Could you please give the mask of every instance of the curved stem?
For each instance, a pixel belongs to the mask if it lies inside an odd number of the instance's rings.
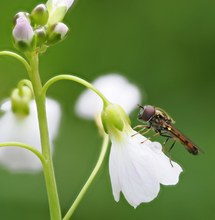
[[[14,52],[8,51],[0,51],[0,56],[9,56],[14,58],[21,62],[25,67],[28,72],[29,72],[31,68],[28,62],[21,56]]]
[[[38,55],[37,53],[33,53],[29,55],[29,62],[31,67],[31,71],[27,72],[29,73],[29,77],[32,83],[35,98],[37,109],[39,126],[41,142],[42,149],[42,153],[45,159],[45,163],[43,164],[43,168],[46,186],[49,204],[51,220],[60,220],[62,219],[60,206],[57,189],[56,181],[54,172],[53,163],[50,150],[50,145],[48,128],[46,110],[46,101],[44,93],[42,93],[42,84],[40,79],[39,70],[39,66]]]
[[[109,102],[105,96],[91,84],[85,80],[82,79],[76,76],[72,75],[60,75],[56,76],[47,81],[43,88],[43,91],[42,91],[44,95],[45,95],[49,87],[56,82],[60,81],[61,80],[67,80],[74,81],[80,84],[81,84],[95,92],[103,101],[106,106]]]
[[[30,151],[36,155],[40,160],[43,165],[45,162],[45,160],[42,154],[33,147],[23,143],[17,142],[2,142],[1,144],[0,142],[0,147],[17,147],[29,150]]]
[[[23,90],[23,86],[27,86],[31,91],[33,95],[33,87],[31,81],[27,79],[24,79],[20,81],[19,82],[17,86],[18,87],[20,92],[24,91]]]
[[[86,192],[92,183],[102,164],[104,160],[108,147],[109,140],[109,136],[106,134],[104,134],[103,144],[102,145],[101,152],[99,156],[98,160],[91,174],[83,187],[72,205],[68,211],[63,219],[64,220],[69,220],[78,206],[80,202],[84,196]]]

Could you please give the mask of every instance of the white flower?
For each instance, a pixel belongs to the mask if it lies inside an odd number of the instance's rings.
[[[126,78],[121,75],[117,74],[108,74],[97,78],[92,84],[95,87],[103,93],[107,99],[113,103],[116,103],[122,106],[125,110],[127,114],[131,113],[137,106],[137,104],[141,102],[141,97],[139,89],[135,85],[130,83]],[[102,110],[103,105],[102,101],[95,93],[90,90],[85,90],[80,96],[76,104],[75,109],[77,114],[81,117],[88,119],[94,119]]]
[[[129,204],[136,208],[140,203],[149,202],[155,198],[158,194],[160,189],[160,184],[167,185],[174,185],[178,182],[180,173],[182,172],[182,168],[175,162],[170,163],[170,159],[162,152],[162,147],[159,143],[150,141],[140,134],[133,135],[137,132],[130,127],[128,117],[122,108],[115,104],[110,104],[103,109],[102,116],[102,120],[105,131],[109,134],[112,143],[109,161],[109,169],[113,193],[115,200],[118,202],[120,198],[120,192],[122,192]]]
[[[37,150],[41,152],[41,146],[40,141],[39,128],[37,118],[37,114],[36,105],[34,99],[30,103],[30,113],[26,116],[21,116],[13,113],[11,109],[11,101],[5,101],[2,106],[3,115],[0,118],[0,142],[5,142],[12,141],[21,142],[29,145],[36,148]],[[14,147],[0,147],[0,164],[1,164],[12,171],[23,172],[40,171],[42,167],[39,159],[31,152],[25,149]],[[57,133],[59,125],[61,112],[59,104],[55,101],[47,97],[46,103],[49,132],[50,138],[51,148],[53,148],[53,140]]]
[[[157,142],[147,141],[141,144],[146,138],[142,135],[138,134],[132,137],[135,131],[130,129],[129,132],[122,133],[121,139],[116,139],[113,137],[111,138],[112,144],[109,162],[109,169],[113,193],[115,199],[118,203],[120,196],[120,192],[122,192],[129,204],[136,208],[139,204],[145,202],[149,202],[154,199],[158,195],[160,188],[160,184],[167,185],[176,185],[179,179],[179,175],[182,171],[182,169],[178,164],[174,162],[170,163],[170,159],[162,152],[162,146]]]
[[[46,4],[47,7],[49,12],[49,18],[48,23],[50,24],[54,24],[60,21],[62,21],[67,11],[71,6],[73,4],[74,0],[48,0]]]
[[[16,43],[20,42],[20,41],[25,43],[29,45],[31,43],[34,36],[34,32],[32,27],[31,26],[29,21],[25,15],[23,14],[25,13],[19,13],[19,17],[16,19],[16,23],[15,26],[13,30],[13,37]]]

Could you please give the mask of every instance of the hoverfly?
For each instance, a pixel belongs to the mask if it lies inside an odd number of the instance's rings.
[[[149,105],[143,106],[139,105],[140,109],[138,116],[138,119],[142,122],[147,123],[147,125],[143,127],[145,128],[143,129],[148,129],[146,132],[150,130],[152,128],[156,133],[152,136],[159,135],[167,138],[166,139],[164,143],[164,146],[171,137],[174,141],[169,150],[170,151],[173,147],[174,146],[176,141],[180,141],[191,154],[196,155],[200,152],[196,145],[177,129],[172,125],[175,123],[173,119],[163,110],[157,107],[156,107]]]

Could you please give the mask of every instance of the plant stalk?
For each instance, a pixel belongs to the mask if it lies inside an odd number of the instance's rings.
[[[62,220],[60,206],[57,189],[52,159],[50,149],[50,145],[48,129],[46,110],[46,101],[45,97],[42,92],[42,84],[40,78],[39,72],[39,68],[38,53],[34,52],[28,56],[31,69],[29,72],[29,76],[32,83],[34,94],[35,99],[37,108],[39,125],[41,142],[42,149],[42,153],[46,162],[43,164],[43,168],[46,186],[49,204],[51,220]]]

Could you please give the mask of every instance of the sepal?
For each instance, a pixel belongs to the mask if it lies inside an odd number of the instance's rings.
[[[29,114],[30,108],[29,109],[30,102],[32,98],[32,93],[30,89],[26,86],[21,87],[23,88],[17,88],[12,91],[11,98],[11,107],[13,112],[18,115],[25,116]]]

